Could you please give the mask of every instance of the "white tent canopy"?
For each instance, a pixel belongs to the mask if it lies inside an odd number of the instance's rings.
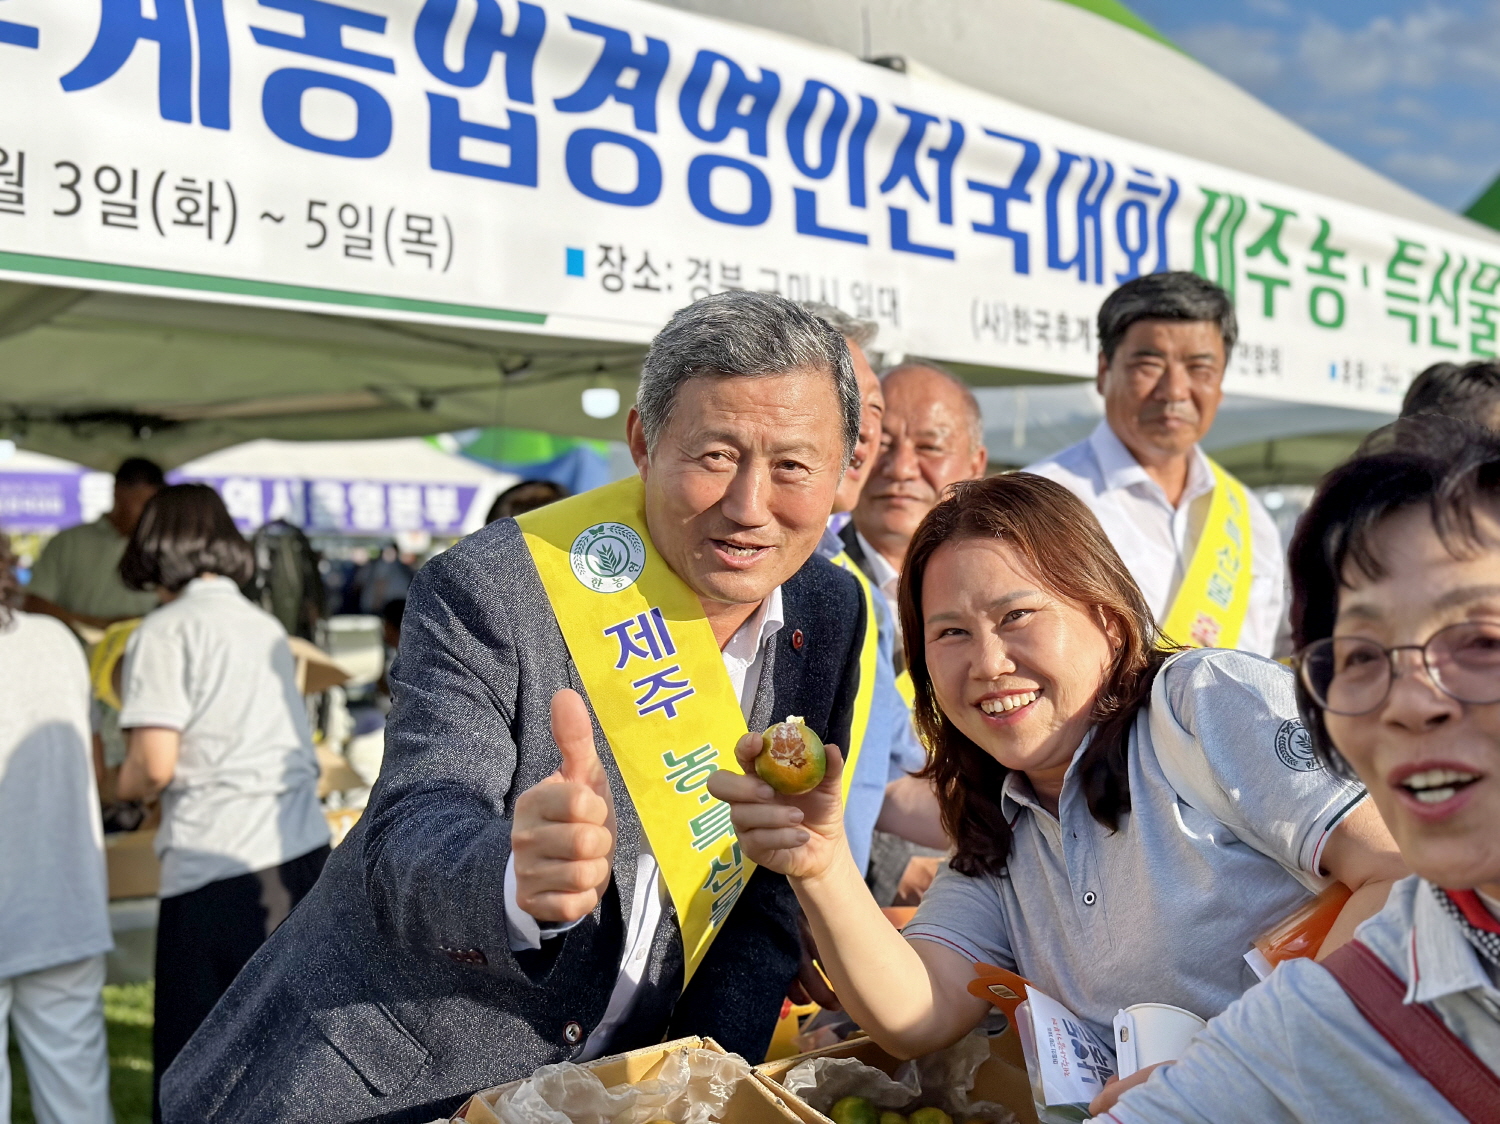
[[[603,421],[586,417],[579,405],[582,390],[597,385],[617,386],[629,401],[644,347],[517,333],[333,316],[320,313],[0,282],[0,420],[21,444],[110,469],[124,456],[141,453],[170,466],[211,450],[259,436],[293,440],[373,438],[440,432],[483,425],[512,425],[582,436],[615,438],[621,418]]]
[[[1165,262],[1169,211],[1174,267],[1194,266],[1234,284],[1239,222],[1267,199],[1339,220],[1332,281],[1311,291],[1300,257],[1280,284],[1301,303],[1256,326],[1266,344],[1232,371],[1236,391],[1264,399],[1359,407],[1328,422],[1346,431],[1391,408],[1406,377],[1437,355],[1412,313],[1412,345],[1389,362],[1378,339],[1400,335],[1369,279],[1392,237],[1431,247],[1418,288],[1428,286],[1440,252],[1477,263],[1495,234],[1435,208],[1329,148],[1174,49],[1062,0],[967,0],[915,5],[889,0],[678,0],[659,6],[632,0],[537,1],[549,18],[535,67],[538,94],[510,89],[509,66],[494,66],[473,96],[451,28],[445,64],[412,46],[418,2],[388,4],[390,35],[360,41],[401,58],[392,78],[321,62],[395,111],[384,154],[347,151],[367,134],[361,115],[264,120],[260,90],[301,56],[255,47],[246,29],[270,21],[286,41],[300,21],[228,0],[236,63],[228,112],[197,103],[169,122],[153,44],[89,86],[74,74],[98,30],[96,14],[31,0],[13,0],[4,18],[44,27],[39,50],[0,45],[0,244],[0,435],[103,468],[134,452],[171,464],[247,439],[381,438],[498,424],[618,439],[623,417],[589,418],[579,404],[584,389],[611,385],[629,402],[643,347],[671,311],[696,295],[738,285],[830,300],[881,321],[883,349],[943,359],[978,385],[1072,383],[1093,365],[1089,322],[1108,281]],[[671,43],[654,124],[618,96],[578,107],[603,58],[593,33],[568,28],[576,15]],[[749,93],[725,95],[723,59],[746,75],[780,73],[768,149],[736,115]],[[173,217],[205,182],[230,195],[237,224],[189,247]],[[839,171],[795,170],[786,138],[800,91]],[[1086,220],[1095,167],[1119,168],[1108,210]],[[530,187],[518,136],[499,127],[506,113],[541,135]],[[138,184],[118,168],[115,138],[130,135],[145,164]],[[1149,165],[1157,202],[1128,201],[1127,169]],[[869,142],[865,202],[855,203],[854,136]],[[1161,253],[1127,245],[1129,206]],[[914,61],[903,75],[855,59],[897,53]],[[694,88],[717,124],[677,116]],[[1039,141],[1027,195],[1014,150]],[[438,166],[438,104],[443,104],[453,152]],[[660,201],[645,205],[648,160],[658,160]],[[819,84],[858,110],[835,122]],[[1076,238],[1077,277],[1052,261]],[[937,125],[913,142],[913,104]],[[1293,254],[1306,254],[1318,227],[1307,217]],[[20,195],[12,169],[24,153],[30,185]],[[1252,314],[1261,294],[1242,280],[1241,305]],[[754,31],[673,8],[757,23]],[[612,158],[633,151],[637,170],[622,174]],[[1095,222],[1092,272],[1085,251],[1086,221]],[[131,234],[107,229],[130,207]],[[376,207],[386,199],[382,266]]]

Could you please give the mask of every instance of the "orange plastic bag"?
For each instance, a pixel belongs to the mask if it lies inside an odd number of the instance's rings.
[[[1254,945],[1271,967],[1290,959],[1315,957],[1351,895],[1350,889],[1339,883],[1335,883],[1292,913],[1254,941]]]

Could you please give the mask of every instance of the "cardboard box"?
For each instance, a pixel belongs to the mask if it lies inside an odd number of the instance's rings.
[[[160,884],[160,865],[154,851],[155,829],[143,829],[132,832],[109,833],[105,837],[109,900],[157,897]]]
[[[803,1124],[811,1110],[804,1106],[800,1113],[786,1103],[783,1093],[752,1070],[750,1077],[740,1083],[728,1103],[721,1119],[721,1124]],[[594,1072],[607,1088],[623,1084],[635,1084],[648,1079],[667,1056],[681,1049],[700,1048],[722,1053],[724,1049],[711,1039],[689,1037],[586,1063],[586,1067]],[[498,1124],[499,1118],[492,1109],[498,1098],[522,1083],[516,1081],[474,1094],[451,1120],[468,1124]]]
[[[334,686],[341,686],[350,680],[351,674],[332,657],[307,640],[297,637],[289,637],[288,642],[296,661],[296,680],[299,691],[305,695],[323,692]]]
[[[324,815],[329,825],[331,837],[331,846],[336,847],[340,845],[361,817],[363,809],[347,809],[329,810],[325,809]]]
[[[1019,1038],[1012,1029],[990,1040],[991,1056],[978,1070],[970,1097],[970,1101],[989,1101],[1002,1105],[1014,1113],[1020,1124],[1038,1124]],[[890,1055],[869,1038],[862,1037],[822,1049],[763,1064],[755,1070],[800,1117],[803,1124],[832,1124],[829,1118],[783,1088],[780,1082],[791,1069],[807,1059],[826,1057],[839,1058],[853,1057],[892,1076],[901,1064],[900,1060]]]
[[[317,794],[320,800],[335,791],[342,792],[352,789],[369,787],[340,754],[322,744],[317,744],[314,749],[319,767],[319,777]]]

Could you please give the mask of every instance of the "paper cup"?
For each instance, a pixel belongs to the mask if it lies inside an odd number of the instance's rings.
[[[1114,1021],[1118,1074],[1122,1078],[1148,1066],[1180,1058],[1195,1035],[1206,1026],[1205,1020],[1190,1012],[1171,1005],[1156,1003],[1135,1004],[1119,1012]]]

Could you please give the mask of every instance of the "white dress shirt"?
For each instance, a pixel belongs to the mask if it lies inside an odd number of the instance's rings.
[[[632,905],[628,919],[619,972],[604,1016],[590,1035],[576,1061],[585,1061],[606,1055],[611,1037],[630,1015],[668,893],[648,841],[643,832],[638,858]],[[731,637],[721,651],[721,657],[745,716],[749,716],[754,703],[767,646],[785,624],[781,587],[776,587],[755,612]],[[572,925],[550,926],[544,931],[536,920],[519,907],[518,896],[513,854],[507,861],[505,876],[505,910],[511,950],[516,951],[540,949],[542,941],[567,931]]]
[[[856,528],[855,533],[856,539],[869,564],[872,578],[876,586],[882,593],[893,608],[897,605],[900,573],[883,555],[878,552]]]
[[[856,541],[864,554],[869,566],[868,573],[873,583],[885,598],[889,607],[893,633],[893,651],[900,652],[904,644],[904,634],[900,616],[898,599],[900,572],[855,528]]]
[[[1159,623],[1166,618],[1208,515],[1215,480],[1207,458],[1196,445],[1190,455],[1187,485],[1176,507],[1103,419],[1088,438],[1024,470],[1060,482],[1090,507],[1136,582]],[[1254,494],[1249,492],[1252,551],[1250,603],[1237,648],[1271,657],[1283,618],[1285,570],[1284,548],[1274,522]]]

